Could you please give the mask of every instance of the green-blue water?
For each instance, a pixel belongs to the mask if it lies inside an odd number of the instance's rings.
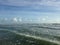
[[[20,25],[16,24],[18,25],[0,25],[0,45],[60,45],[59,41],[60,43],[60,35],[59,37],[60,33],[59,34],[60,30],[60,25],[56,24],[18,24]]]

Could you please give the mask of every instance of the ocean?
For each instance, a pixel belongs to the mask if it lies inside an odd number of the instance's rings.
[[[38,24],[40,23],[36,23],[32,24],[34,23],[28,24],[30,23],[27,23],[23,24],[0,24],[0,45],[60,45],[60,24],[54,23],[44,23]]]

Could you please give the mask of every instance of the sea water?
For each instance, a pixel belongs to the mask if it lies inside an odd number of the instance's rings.
[[[39,41],[39,43],[38,43],[38,41],[36,41],[36,40],[43,40],[43,41],[47,41],[47,43],[49,42],[54,43],[60,45],[60,24],[52,23],[49,24],[49,23],[47,24],[45,23],[40,24],[38,23],[38,24],[35,23],[35,24],[29,24],[29,23],[26,23],[26,24],[11,24],[11,25],[10,24],[7,25],[7,24],[2,25],[2,24],[0,25],[0,44],[3,45],[5,44],[5,45],[8,45],[9,44],[9,45],[25,45],[25,44],[28,44],[28,45],[41,45],[39,44],[40,43],[43,44],[44,42],[42,43]],[[17,35],[20,35],[20,38],[19,37],[17,38]],[[54,44],[51,44],[49,43],[50,45],[54,45]],[[44,45],[48,45],[48,44],[44,44]],[[35,41],[32,40],[35,39]],[[30,38],[31,40],[29,40]],[[8,41],[8,43],[6,43]],[[28,39],[27,38],[28,38]],[[32,39],[31,38],[32,38]],[[25,42],[24,42],[25,41]],[[4,43],[4,44],[3,43]]]

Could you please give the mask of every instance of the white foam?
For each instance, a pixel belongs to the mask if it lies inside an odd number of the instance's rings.
[[[49,39],[41,37],[33,36],[34,35],[29,35],[21,33],[19,33],[15,31],[12,31],[15,33],[19,35],[20,35],[33,38],[36,39],[47,41],[53,43],[59,44],[60,45],[60,41]]]

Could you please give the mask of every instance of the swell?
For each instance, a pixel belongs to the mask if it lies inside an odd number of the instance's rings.
[[[60,44],[60,41],[54,40],[48,39],[50,38],[46,39],[48,38],[38,37],[33,35],[29,35],[21,33],[19,33],[15,31],[12,31],[15,33],[19,35],[20,35],[32,38],[36,39],[41,40],[47,41],[53,43]]]
[[[29,38],[38,39],[39,40],[43,40],[48,42],[53,43],[60,45],[60,41],[47,39],[48,38],[39,37],[32,35],[25,34],[21,33],[18,33],[17,31],[5,30],[0,30],[1,31],[8,31],[16,34],[19,35]]]
[[[40,28],[47,29],[56,30],[60,30],[60,28],[53,27],[43,26],[33,26],[31,27]]]
[[[32,27],[35,28],[40,28],[47,29],[56,30],[60,30],[60,28],[55,27],[43,26],[30,26],[31,29]],[[13,26],[0,26],[0,28],[4,29],[8,29],[17,30],[17,28],[19,31],[18,27],[19,28],[19,26],[17,27]],[[28,27],[28,26],[27,25],[27,27]]]

